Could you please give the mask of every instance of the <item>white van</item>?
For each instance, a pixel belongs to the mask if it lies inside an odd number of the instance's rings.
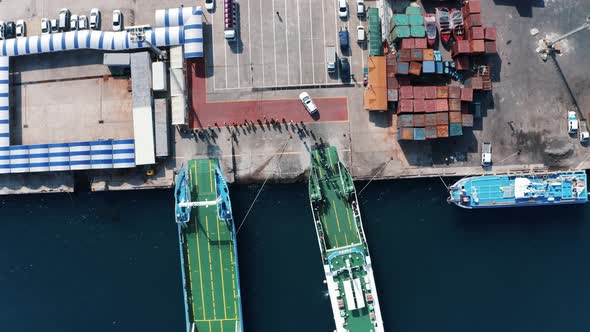
[[[58,30],[61,31],[66,31],[69,29],[70,23],[70,18],[71,14],[70,10],[66,8],[62,8],[60,11],[58,18]]]

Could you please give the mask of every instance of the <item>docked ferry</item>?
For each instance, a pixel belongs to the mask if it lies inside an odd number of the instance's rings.
[[[175,217],[178,227],[185,304],[186,326],[187,332],[241,332],[243,329],[235,227],[233,219],[228,187],[217,160],[213,159],[189,160],[187,167],[182,167],[177,174],[175,190]]]
[[[311,150],[311,172],[309,182],[309,195],[327,286],[337,332],[380,332],[384,330],[372,267],[372,263],[364,233],[354,184],[351,176],[339,158],[335,147],[321,147]]]
[[[449,196],[448,201],[460,207],[470,209],[553,205],[586,203],[588,201],[587,180],[585,171],[576,171],[572,172],[560,172],[535,174],[503,175],[488,175],[464,178],[449,187]]]

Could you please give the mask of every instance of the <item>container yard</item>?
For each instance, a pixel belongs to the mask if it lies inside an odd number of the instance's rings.
[[[587,129],[589,60],[583,54],[590,46],[582,31],[558,43],[556,56],[542,58],[536,50],[541,38],[555,38],[584,22],[585,16],[576,17],[575,12],[590,12],[590,4],[569,0],[544,6],[499,4],[492,0],[448,1],[364,1],[361,13],[357,4],[350,1],[345,17],[340,16],[337,2],[326,2],[319,6],[299,1],[258,0],[245,2],[218,2],[217,10],[207,11],[203,0],[187,3],[146,1],[140,6],[130,0],[113,7],[95,8],[103,13],[102,28],[76,27],[53,33],[42,31],[42,20],[59,17],[60,8],[70,8],[71,15],[89,14],[97,4],[84,0],[74,6],[72,1],[59,1],[51,6],[38,6],[38,0],[0,2],[1,21],[24,21],[28,27],[23,36],[0,39],[0,169],[0,194],[88,190],[122,190],[172,187],[175,171],[188,160],[203,157],[218,159],[229,182],[298,181],[306,178],[309,168],[308,150],[325,142],[335,147],[355,179],[468,175],[554,169],[588,168],[587,146],[579,141]],[[493,145],[493,164],[481,167],[482,142]],[[319,112],[310,115],[298,97],[306,91]],[[574,111],[579,131],[568,135],[568,113]],[[113,25],[111,14],[117,9],[125,19],[123,27]],[[193,26],[191,16],[203,21]]]

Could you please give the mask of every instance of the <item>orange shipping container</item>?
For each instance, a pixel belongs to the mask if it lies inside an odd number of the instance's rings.
[[[471,53],[484,53],[485,51],[485,44],[483,40],[471,40],[470,43],[470,47]]]
[[[441,138],[448,137],[449,137],[449,134],[448,125],[438,125],[436,126],[437,130],[437,137]]]
[[[369,84],[364,93],[364,101],[365,109],[372,111],[384,111],[388,109],[388,105],[386,67],[386,58],[383,56],[369,56],[367,66],[368,64],[368,78]]]
[[[400,128],[398,131],[398,139],[401,140],[413,140],[414,134],[413,136],[414,130],[415,129],[411,128],[403,127],[405,128]]]
[[[449,93],[448,88],[447,86],[439,86],[437,87],[436,88],[436,98],[439,99],[445,99],[449,97]]]
[[[432,49],[424,49],[423,52],[423,59],[426,61],[434,61],[434,50]]]
[[[449,122],[452,123],[461,123],[462,121],[462,116],[461,112],[449,112]]]
[[[464,101],[469,102],[473,101],[473,89],[471,88],[461,88],[461,101]]]
[[[449,97],[447,98],[452,99],[460,99],[460,87],[454,86],[450,86],[448,87],[449,93],[448,92]]]
[[[448,101],[449,107],[449,111],[460,111],[461,109],[461,103],[460,99],[449,99],[449,103]]]
[[[413,75],[420,76],[422,69],[422,64],[419,62],[412,61],[411,63],[410,61],[410,66],[409,73]]]
[[[434,114],[436,114],[436,121],[437,125],[448,125],[449,121],[448,112],[439,112]]]

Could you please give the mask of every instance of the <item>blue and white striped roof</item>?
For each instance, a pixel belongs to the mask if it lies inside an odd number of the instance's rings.
[[[10,136],[9,113],[9,57],[0,57],[0,147],[10,146]]]
[[[196,7],[191,7],[173,8],[157,10],[155,14],[155,27],[165,27],[182,26],[184,31],[184,58],[204,57],[203,44],[203,13],[200,6]]]

